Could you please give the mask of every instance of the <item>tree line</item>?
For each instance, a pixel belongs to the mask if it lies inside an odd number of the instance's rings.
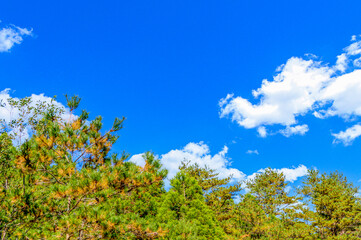
[[[0,239],[227,239],[359,239],[361,235],[361,206],[357,188],[339,172],[321,173],[316,170],[310,170],[299,188],[288,192],[288,185],[283,174],[269,168],[247,181],[232,184],[231,177],[221,179],[215,170],[184,161],[175,177],[170,180],[170,188],[166,191],[164,183],[168,172],[162,168],[159,160],[150,152],[144,154],[145,166],[140,166],[128,161],[128,155],[124,153],[119,154],[112,152],[112,147],[118,138],[117,132],[122,129],[124,118],[116,119],[111,129],[104,132],[101,116],[89,121],[89,113],[84,110],[75,115],[81,99],[75,96],[67,99],[68,112],[52,103],[46,102],[33,103],[30,97],[18,100],[10,99],[3,104],[17,112],[18,118],[1,122],[0,150]],[[25,131],[29,133],[29,137],[21,139]]]

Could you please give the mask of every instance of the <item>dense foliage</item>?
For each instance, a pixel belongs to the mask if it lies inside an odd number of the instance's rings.
[[[116,155],[111,148],[118,138],[116,134],[122,127],[124,119],[116,119],[111,129],[105,133],[102,129],[102,120],[100,116],[90,121],[88,112],[82,111],[78,116],[74,114],[81,100],[77,96],[67,99],[69,113],[51,103],[34,103],[28,98],[17,100],[9,99],[6,106],[17,112],[17,118],[11,121],[1,120],[0,150],[0,239],[357,239],[361,237],[361,207],[357,189],[340,173],[321,174],[317,171],[311,170],[299,190],[290,191],[284,175],[269,168],[243,183],[233,183],[231,177],[225,179],[219,178],[216,171],[199,165],[193,165],[186,161],[181,165],[178,173],[170,182],[170,188],[166,191],[164,184],[167,173],[152,153],[143,154],[146,163],[143,167],[127,161],[127,154]]]

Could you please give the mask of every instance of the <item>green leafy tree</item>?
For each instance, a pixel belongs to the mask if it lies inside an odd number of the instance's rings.
[[[12,143],[11,139],[7,133],[3,132],[0,136],[0,201],[0,219],[1,239],[6,239],[8,234],[14,227],[18,222],[13,220],[20,218],[18,208],[18,203],[15,198],[16,194],[19,190],[20,181],[20,177],[18,172],[14,161],[16,152],[16,150]]]
[[[169,232],[166,236],[167,239],[223,239],[225,236],[222,230],[218,225],[214,213],[205,203],[202,189],[197,182],[196,179],[181,171],[171,180],[171,188],[164,198],[159,210],[158,217],[159,221],[167,228]]]
[[[241,194],[241,183],[233,182],[232,177],[220,178],[216,170],[185,162],[180,167],[180,171],[171,181],[171,188],[167,192],[164,187],[164,180],[167,174],[156,157],[150,151],[143,155],[145,166],[139,166],[127,160],[128,155],[124,153],[118,155],[111,149],[118,139],[117,132],[122,129],[124,118],[115,120],[110,130],[104,132],[101,116],[91,120],[87,111],[76,112],[81,100],[78,96],[67,97],[67,109],[52,101],[42,102],[32,102],[31,97],[18,100],[10,99],[0,105],[15,115],[7,119],[0,119],[0,239],[168,239],[352,239],[359,239],[361,235],[361,204],[357,188],[340,173],[322,174],[314,170],[310,170],[306,179],[299,191],[288,191],[289,187],[283,174],[269,168],[245,182],[246,194]]]
[[[287,192],[287,188],[288,184],[285,180],[285,176],[281,173],[268,168],[262,173],[257,174],[254,178],[247,181],[246,185],[250,192],[243,197],[239,205],[240,222],[245,228],[245,233],[249,233],[249,237],[254,238],[276,239],[307,238],[311,235],[309,226],[306,224],[307,214],[307,209],[302,202],[302,198],[300,196],[292,195]]]
[[[205,202],[215,214],[216,218],[220,225],[227,234],[231,236],[233,235],[237,235],[238,230],[234,222],[235,217],[234,213],[236,206],[234,199],[241,191],[241,183],[232,183],[232,175],[225,178],[219,178],[219,173],[215,170],[208,167],[209,166],[202,167],[197,164],[192,164],[188,161],[183,161],[180,167],[180,170],[183,171],[190,176],[194,178],[202,189]]]
[[[234,217],[233,219],[238,230],[237,235],[240,239],[258,239],[263,237],[267,235],[267,233],[272,226],[269,223],[269,219],[267,215],[258,202],[254,196],[250,194],[246,194],[241,196],[240,201],[237,206],[234,212]]]
[[[127,155],[118,156],[110,153],[112,146],[118,138],[115,133],[121,129],[124,118],[115,120],[113,126],[109,131],[102,133],[102,127],[101,116],[89,121],[87,112],[83,111],[78,117],[73,114],[80,101],[78,97],[68,98],[68,106],[70,110],[68,118],[64,119],[64,110],[52,105],[46,106],[39,104],[36,111],[28,101],[22,104],[11,101],[13,107],[20,107],[19,111],[27,113],[16,122],[12,123],[14,128],[25,125],[25,119],[30,120],[33,133],[30,139],[15,148],[11,146],[10,141],[5,132],[9,129],[5,127],[1,136],[1,172],[6,172],[1,179],[0,208],[2,212],[0,224],[3,239],[13,238],[17,237],[23,239],[112,239],[116,238],[132,239],[139,239],[139,233],[144,234],[144,240],[162,236],[162,229],[151,229],[152,225],[147,223],[146,212],[141,212],[134,207],[135,196],[146,189],[154,189],[160,193],[166,172],[162,170],[158,160],[148,154],[146,158],[146,164],[143,168],[126,161]],[[128,202],[128,206],[124,206],[124,202]]]
[[[361,211],[360,198],[357,196],[358,188],[353,186],[354,185],[346,180],[348,179],[338,172],[333,172],[329,174],[319,174],[319,171],[315,170],[309,170],[308,176],[305,182],[302,191],[308,198],[314,211],[310,213],[311,221],[317,232],[317,236],[322,239],[358,239],[361,237],[360,233],[361,219]]]

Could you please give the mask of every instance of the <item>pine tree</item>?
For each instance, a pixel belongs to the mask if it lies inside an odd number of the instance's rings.
[[[17,192],[21,190],[19,187],[21,183],[20,182],[20,177],[18,172],[14,161],[15,157],[16,150],[12,143],[10,136],[4,132],[0,136],[0,221],[1,239],[5,239],[12,234],[12,231],[17,224],[19,224],[20,213],[18,210],[19,204],[16,198]]]
[[[310,215],[311,221],[316,230],[319,237],[323,239],[357,239],[361,237],[360,233],[361,219],[361,211],[360,198],[357,198],[358,188],[353,186],[354,185],[346,180],[348,179],[338,172],[333,172],[329,174],[319,174],[319,171],[315,170],[310,170],[302,191],[308,198],[314,211]]]
[[[237,206],[234,212],[234,217],[233,219],[236,224],[238,231],[237,236],[241,239],[259,239],[266,236],[269,230],[272,226],[269,221],[269,219],[267,215],[259,203],[253,195],[249,194],[241,195],[240,201]]]
[[[203,193],[195,178],[191,177],[181,170],[171,181],[171,188],[165,196],[158,213],[158,218],[164,227],[168,229],[168,234],[166,235],[166,239],[224,239],[225,236],[222,230],[219,226],[215,216],[211,209],[205,204]]]
[[[124,153],[118,155],[111,149],[118,139],[117,132],[122,129],[124,118],[116,119],[110,131],[104,131],[101,117],[90,120],[87,111],[77,112],[80,101],[80,97],[67,97],[68,112],[52,102],[43,102],[33,103],[30,98],[17,100],[8,99],[8,107],[18,114],[18,118],[0,122],[0,239],[183,239],[359,239],[361,235],[361,204],[357,189],[341,173],[322,174],[314,170],[309,171],[307,178],[299,192],[289,190],[284,174],[269,168],[245,182],[246,194],[241,194],[241,183],[232,183],[232,176],[220,178],[216,170],[185,162],[181,165],[179,173],[171,180],[171,188],[167,192],[164,187],[164,180],[167,174],[154,154],[148,152],[143,155],[145,166],[139,166],[127,160],[128,155]]]
[[[240,222],[246,227],[245,232],[249,234],[251,238],[283,239],[298,238],[305,238],[310,237],[311,234],[309,226],[305,222],[307,218],[307,209],[302,202],[302,198],[299,196],[289,194],[286,189],[288,185],[283,174],[267,167],[263,173],[256,174],[254,178],[247,181],[246,185],[250,192],[243,197],[239,205],[239,211],[241,216]]]
[[[13,106],[20,107],[19,111],[28,115],[13,123],[14,127],[24,126],[25,118],[32,123],[33,135],[14,150],[4,132],[1,138],[1,172],[11,171],[11,180],[6,172],[1,179],[1,207],[2,215],[0,221],[1,231],[4,239],[17,237],[27,239],[53,239],[57,238],[66,239],[90,239],[139,238],[139,232],[144,233],[149,239],[162,236],[162,229],[150,229],[145,218],[140,216],[138,209],[132,208],[135,196],[152,188],[160,193],[166,172],[162,170],[159,161],[150,155],[146,156],[146,164],[143,168],[126,161],[127,155],[118,156],[110,153],[112,146],[118,138],[115,133],[121,129],[124,118],[115,120],[112,129],[102,134],[102,127],[101,116],[89,121],[87,112],[83,111],[78,117],[73,114],[81,101],[78,97],[68,98],[68,105],[70,112],[68,118],[64,119],[64,111],[53,106],[41,104],[36,105],[43,111],[36,110],[27,102],[20,104],[13,101]],[[128,202],[128,206],[124,206],[124,202]]]
[[[232,175],[225,178],[218,178],[219,174],[215,169],[211,169],[207,166],[201,167],[197,164],[192,164],[188,161],[183,161],[179,169],[197,180],[197,182],[202,189],[205,200],[206,203],[215,214],[218,222],[225,232],[226,233],[231,236],[236,235],[238,231],[235,225],[234,220],[235,218],[234,213],[236,206],[234,199],[241,191],[241,183],[237,182],[235,183],[231,183],[232,179]]]

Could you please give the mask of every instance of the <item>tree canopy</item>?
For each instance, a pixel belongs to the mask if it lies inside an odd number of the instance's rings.
[[[148,152],[143,155],[145,166],[139,166],[129,161],[126,153],[116,154],[112,148],[118,138],[117,134],[122,128],[125,118],[116,119],[108,132],[103,130],[102,118],[89,119],[89,114],[85,110],[78,112],[80,97],[67,97],[67,111],[51,102],[43,102],[33,103],[30,98],[17,100],[9,99],[8,103],[18,114],[18,118],[11,120],[1,120],[0,146],[0,235],[2,239],[357,239],[361,237],[361,206],[357,188],[339,172],[321,173],[315,170],[310,170],[300,189],[290,190],[283,174],[269,168],[244,182],[232,182],[232,177],[220,178],[217,170],[184,161],[174,178],[170,180],[170,188],[166,189],[164,183],[167,173],[153,153]]]

